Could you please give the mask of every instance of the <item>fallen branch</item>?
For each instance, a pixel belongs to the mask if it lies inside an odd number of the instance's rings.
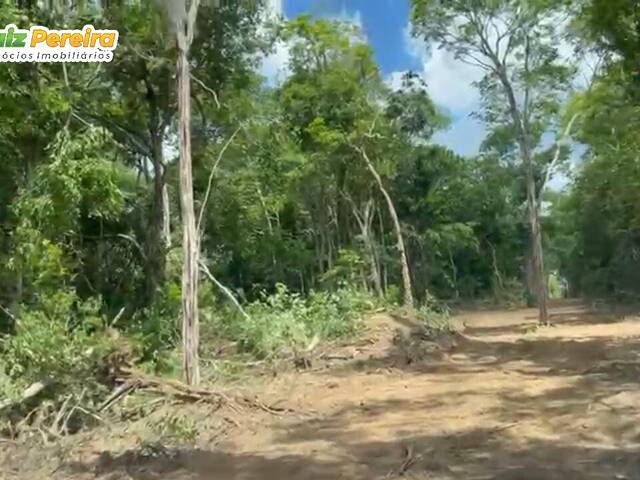
[[[126,308],[127,307],[122,307],[112,321],[110,326],[111,326],[112,329],[119,321],[122,317],[125,312]]]
[[[22,403],[36,396],[44,390],[48,385],[48,383],[40,382],[35,382],[26,389],[23,393],[20,399],[16,401],[9,399],[7,399],[0,401],[0,411],[4,409],[12,406],[19,403]]]
[[[66,422],[59,427],[60,423],[64,419],[67,412],[67,407],[72,398],[72,395],[67,395],[60,408],[49,430],[53,436],[60,436],[61,432],[62,434],[66,428]]]
[[[410,469],[428,453],[432,450],[429,450],[426,452],[419,455],[415,455],[414,450],[412,445],[403,447],[403,460],[401,465],[397,469],[392,471],[388,473],[385,479],[404,476],[408,471]]]
[[[246,396],[236,393],[208,390],[190,386],[176,380],[159,378],[145,374],[141,372],[130,370],[122,371],[123,376],[120,380],[124,382],[135,382],[136,388],[157,394],[170,396],[180,401],[194,403],[208,403],[214,405],[217,409],[225,406],[238,412],[240,408],[245,407],[261,410],[274,415],[286,413],[294,413],[289,409],[267,405],[256,398],[252,399]]]
[[[129,393],[136,389],[138,385],[136,380],[130,380],[125,382],[114,390],[110,396],[101,404],[97,411],[99,413],[105,411],[118,401],[123,398]]]

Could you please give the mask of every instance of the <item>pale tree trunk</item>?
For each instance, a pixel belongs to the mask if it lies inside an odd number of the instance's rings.
[[[539,312],[539,323],[548,324],[547,297],[547,291],[544,270],[541,230],[539,215],[539,206],[536,189],[533,160],[531,154],[529,121],[531,97],[529,87],[525,86],[523,105],[521,109],[517,102],[515,92],[507,70],[506,61],[506,55],[499,56],[497,47],[493,47],[485,32],[485,28],[476,17],[473,21],[480,36],[481,46],[481,53],[489,59],[493,65],[489,67],[480,61],[479,66],[488,67],[498,78],[503,87],[508,103],[509,112],[516,130],[520,156],[525,172],[527,200],[527,211],[532,251],[533,276]],[[529,65],[531,52],[529,46],[529,38],[526,36],[524,50],[524,69],[526,74],[530,74]]]
[[[388,284],[388,276],[387,267],[384,260],[381,256],[386,252],[385,235],[385,231],[383,223],[382,212],[377,208],[377,214],[379,226],[380,238],[380,250],[377,257],[381,278],[383,294],[387,292]]]
[[[369,255],[370,279],[373,283],[375,291],[378,297],[382,298],[383,294],[382,283],[379,266],[378,257],[373,237],[373,232],[372,225],[375,213],[373,200],[369,199],[361,210],[359,210],[352,198],[345,194],[344,195],[351,205],[354,216],[359,226],[363,242],[366,250]]]
[[[163,219],[163,233],[165,246],[168,250],[172,245],[171,238],[170,209],[170,206],[168,188],[165,182],[162,191]]]
[[[458,285],[458,270],[454,260],[453,251],[449,248],[448,251],[449,260],[452,272],[452,283],[453,283],[455,299],[458,300],[460,296]]]
[[[187,384],[196,385],[200,382],[199,359],[198,276],[199,268],[199,245],[193,194],[190,124],[191,111],[190,88],[190,69],[188,61],[189,49],[192,40],[197,2],[191,5],[188,17],[186,10],[179,12],[184,15],[177,23],[176,35],[177,43],[177,67],[179,151],[180,202],[181,208],[183,232],[182,310],[183,362],[183,374]]]
[[[539,321],[542,325],[548,323],[547,291],[544,270],[541,228],[539,216],[539,203],[537,197],[533,162],[531,155],[529,141],[528,120],[519,110],[513,89],[503,66],[500,66],[500,78],[508,98],[511,115],[518,133],[518,142],[521,159],[525,170],[527,205],[527,210],[530,233],[533,277],[537,304],[539,312]]]
[[[543,252],[541,227],[535,192],[535,184],[532,174],[530,179],[528,179],[527,196],[528,198],[529,220],[533,245],[532,252],[533,269],[535,274],[536,292],[539,314],[539,323],[544,324],[549,324],[548,313],[548,301],[547,284],[544,271]]]
[[[405,307],[413,308],[414,304],[410,271],[403,237],[400,222],[393,202],[389,194],[385,188],[381,178],[367,154],[364,148],[357,147],[356,150],[360,153],[372,175],[373,175],[380,190],[386,201],[391,219],[393,223],[397,239],[397,247],[399,254],[403,284],[403,302]]]

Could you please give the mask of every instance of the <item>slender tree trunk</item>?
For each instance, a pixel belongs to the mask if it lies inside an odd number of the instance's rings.
[[[533,272],[539,316],[539,323],[548,325],[547,291],[544,270],[541,228],[539,216],[539,204],[537,196],[533,161],[531,155],[529,142],[528,121],[519,110],[514,92],[504,67],[498,63],[501,82],[507,95],[511,115],[518,133],[518,141],[521,159],[525,170],[526,182],[527,210],[530,232]]]
[[[536,300],[537,296],[535,274],[535,270],[533,260],[533,247],[531,235],[529,235],[527,251],[524,260],[525,285],[526,289],[526,305],[529,307],[533,307],[537,305]]]
[[[386,251],[385,236],[384,226],[383,222],[382,213],[378,207],[377,211],[377,215],[379,224],[380,242],[380,248],[377,254],[378,266],[381,278],[382,286],[383,293],[386,294],[388,286],[387,269],[385,262]]]
[[[400,223],[393,201],[385,188],[381,178],[373,165],[366,152],[363,148],[357,148],[365,161],[368,168],[374,177],[380,190],[386,201],[391,219],[393,223],[397,239],[397,246],[401,265],[403,285],[403,302],[405,307],[413,308],[414,304],[412,289],[412,284],[408,260],[407,259],[406,251]]]
[[[149,302],[154,298],[156,291],[158,285],[162,284],[164,279],[165,261],[165,250],[162,239],[163,234],[164,206],[163,196],[164,178],[164,168],[162,144],[162,134],[157,131],[153,134],[152,162],[153,170],[153,191],[151,213],[151,217],[147,231],[147,237],[145,242],[146,256],[146,270],[145,274],[146,288],[146,298]]]
[[[458,300],[460,296],[458,285],[458,272],[451,249],[448,249],[449,260],[452,272],[452,283],[453,283],[455,299]]]
[[[383,293],[381,276],[374,242],[370,236],[367,236],[366,241],[367,247],[369,251],[370,255],[370,275],[373,282],[375,291],[377,296],[381,298],[383,297]]]
[[[539,316],[539,322],[542,324],[549,324],[547,303],[548,299],[547,286],[544,270],[542,239],[540,220],[539,216],[538,203],[536,197],[535,181],[533,175],[533,171],[527,175],[527,201],[529,213],[529,221],[531,230],[532,250],[532,261],[535,278],[536,295],[538,304]],[[532,165],[529,166],[533,170]]]
[[[189,43],[180,23],[177,32],[177,56],[179,147],[180,202],[181,206],[183,233],[182,309],[183,363],[183,371],[186,384],[195,385],[200,382],[199,360],[198,277],[199,243],[196,226],[193,192],[191,155],[190,120],[191,113],[190,96],[190,70],[188,59]]]
[[[345,197],[351,205],[354,216],[359,227],[364,245],[369,257],[370,277],[370,281],[372,281],[377,296],[383,298],[382,282],[380,273],[377,253],[373,236],[373,230],[372,225],[375,213],[373,199],[369,199],[361,212],[353,200],[345,193]]]
[[[163,234],[165,246],[168,250],[172,245],[171,236],[170,209],[170,204],[169,197],[168,188],[166,183],[164,183],[162,191],[163,218]]]

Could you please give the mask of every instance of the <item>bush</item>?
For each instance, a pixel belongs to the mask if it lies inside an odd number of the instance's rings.
[[[180,341],[181,290],[179,284],[172,282],[167,282],[163,288],[156,295],[152,304],[147,308],[138,312],[133,316],[133,320],[126,333],[131,336],[141,348],[141,361],[147,363],[156,371],[166,371],[169,366],[167,362],[171,352]]]
[[[102,399],[107,390],[106,381],[110,375],[108,361],[121,345],[115,332],[111,333],[99,311],[99,302],[93,298],[82,302],[73,291],[63,290],[41,300],[37,305],[22,311],[17,321],[15,334],[2,338],[0,345],[0,399],[7,399],[15,403],[13,408],[4,410],[3,414],[15,414],[26,413],[28,406],[20,403],[21,397],[26,388],[37,382],[45,384],[47,389],[39,395],[48,399],[48,405],[58,406],[66,397],[78,399],[82,396],[84,405],[91,405],[93,400]]]
[[[501,287],[495,286],[494,289],[494,301],[498,306],[502,306],[508,308],[517,308],[527,304],[527,295],[526,288],[520,280],[513,278],[506,279]]]
[[[427,291],[422,305],[416,310],[417,317],[426,327],[430,331],[437,333],[454,333],[457,329],[452,321],[450,312],[447,306],[438,301],[431,293]]]
[[[273,295],[263,295],[262,300],[250,303],[246,309],[249,319],[232,312],[213,316],[211,324],[202,328],[214,328],[217,332],[238,343],[241,350],[255,355],[261,358],[272,358],[307,348],[314,338],[329,340],[346,337],[357,333],[361,313],[376,306],[370,295],[344,286],[334,292],[313,292],[306,298],[296,293],[289,292],[286,286],[279,284]]]

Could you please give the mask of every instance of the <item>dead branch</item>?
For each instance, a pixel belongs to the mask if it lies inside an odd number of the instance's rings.
[[[119,321],[122,317],[126,309],[126,307],[122,307],[112,321],[110,326],[113,328]]]
[[[203,218],[209,199],[211,193],[214,175],[221,160],[227,150],[242,127],[238,127],[229,138],[223,146],[218,155],[216,160],[212,166],[208,179],[207,187],[200,211],[196,226],[196,230],[199,237],[202,233],[202,226]]]
[[[22,403],[36,396],[44,390],[48,385],[48,383],[42,382],[35,382],[26,389],[23,393],[20,399],[16,401],[7,399],[0,401],[0,411],[4,409],[12,406],[18,403]]]
[[[123,398],[129,393],[136,389],[138,385],[136,380],[130,380],[125,382],[114,390],[110,396],[104,401],[98,409],[98,413],[105,411],[118,401]]]
[[[1,304],[0,305],[0,310],[8,316],[12,322],[16,323],[16,318],[10,310],[5,307]]]
[[[552,177],[561,158],[562,148],[564,146],[571,134],[572,128],[575,122],[579,118],[579,113],[575,113],[571,118],[564,130],[563,134],[557,142],[554,157],[546,169],[545,174],[544,181],[541,188],[538,201],[542,202],[542,196]]]
[[[213,89],[209,87],[201,80],[192,74],[191,75],[191,79],[197,84],[204,90],[212,96],[217,107],[218,109],[222,108],[217,94]]]
[[[403,460],[401,465],[395,470],[393,470],[386,475],[385,479],[404,476],[412,467],[426,455],[430,451],[417,455],[415,455],[414,449],[412,445],[407,446],[403,446]]]
[[[59,436],[62,431],[66,428],[66,424],[60,427],[59,426],[61,422],[65,416],[68,405],[73,395],[67,395],[56,415],[56,416],[51,426],[50,431],[54,436]]]
[[[156,394],[170,396],[182,402],[197,403],[206,403],[214,405],[216,408],[227,407],[237,412],[244,407],[263,411],[275,415],[294,412],[289,409],[268,405],[255,398],[251,398],[242,394],[217,390],[211,390],[190,386],[176,380],[159,378],[136,371],[130,370],[124,370],[120,380],[124,382],[134,381],[138,388]]]
[[[250,320],[250,317],[242,307],[239,302],[227,287],[225,286],[214,277],[204,262],[200,261],[200,269],[209,279],[212,282],[227,296],[242,315],[246,320]]]

